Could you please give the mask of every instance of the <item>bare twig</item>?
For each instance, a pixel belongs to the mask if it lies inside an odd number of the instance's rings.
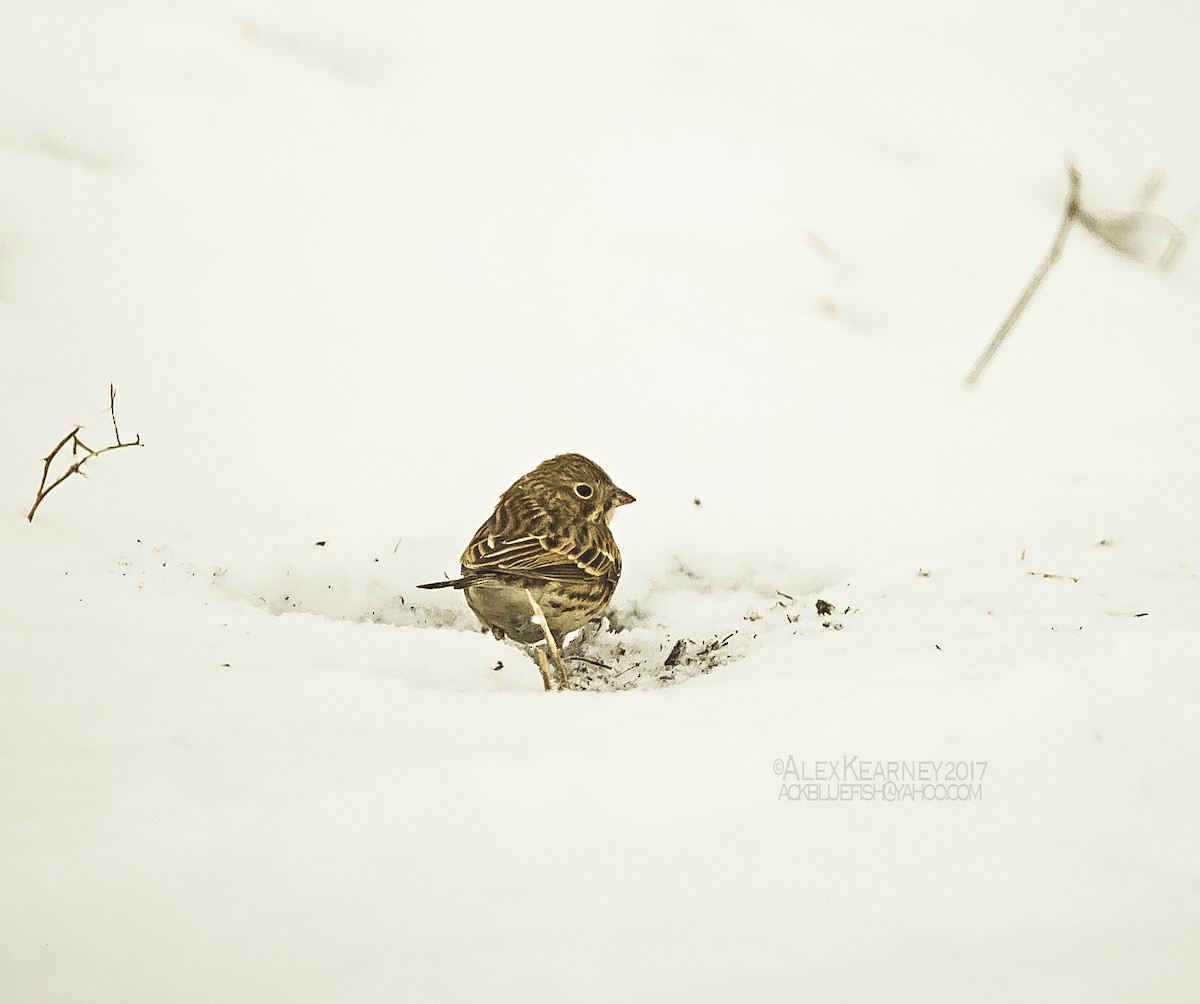
[[[580,655],[566,655],[563,659],[575,662],[581,662],[588,665],[608,671],[612,671],[613,667],[598,660]]]
[[[1116,253],[1141,263],[1153,264],[1162,271],[1169,271],[1174,267],[1185,245],[1184,235],[1180,228],[1165,218],[1142,209],[1126,213],[1090,213],[1081,202],[1081,174],[1075,164],[1067,163],[1069,186],[1061,220],[1050,249],[966,378],[965,385],[974,386],[1048,274],[1061,255],[1072,225],[1077,223]],[[1139,204],[1147,208],[1156,195],[1161,182],[1159,178],[1151,178],[1142,192]]]
[[[1140,188],[1136,198],[1136,205],[1138,209],[1149,212],[1162,189],[1164,179],[1161,173],[1155,171]]]
[[[1186,242],[1183,232],[1174,223],[1159,215],[1145,211],[1092,214],[1081,208],[1078,215],[1078,222],[1090,233],[1120,255],[1143,264],[1149,264],[1164,272],[1170,271],[1177,262]]]
[[[965,381],[967,386],[975,385],[1000,346],[1062,253],[1070,229],[1080,211],[1081,174],[1074,164],[1068,164],[1069,189],[1064,205],[1062,218],[1049,251],[1035,272],[1012,308],[975,364]]]
[[[42,501],[48,494],[74,474],[83,475],[83,466],[90,460],[105,453],[118,449],[142,445],[139,434],[132,442],[121,442],[115,415],[115,390],[110,383],[110,411],[116,440],[114,444],[95,450],[87,446],[79,437],[82,426],[76,426],[60,440],[44,459],[42,475],[33,505],[27,515],[27,521],[32,521]],[[71,445],[71,455],[80,457],[67,467],[68,468],[47,486],[47,482],[53,462],[69,441]]]
[[[110,413],[113,425],[115,442],[121,444],[121,439],[115,416],[115,386],[110,382]]]
[[[639,662],[627,667],[619,672],[612,678],[611,682],[614,683],[629,673],[641,669],[641,663]]]

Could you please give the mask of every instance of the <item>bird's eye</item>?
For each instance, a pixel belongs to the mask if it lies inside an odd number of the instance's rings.
[[[574,486],[574,490],[577,496],[583,499],[587,499],[593,496],[593,488],[589,485],[585,483],[579,483]]]

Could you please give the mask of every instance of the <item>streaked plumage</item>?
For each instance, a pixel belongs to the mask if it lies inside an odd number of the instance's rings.
[[[545,461],[505,490],[488,520],[479,528],[461,557],[461,578],[424,584],[420,588],[462,588],[466,601],[483,625],[499,638],[509,638],[528,646],[544,640],[542,628],[533,622],[530,594],[540,607],[556,644],[606,609],[621,575],[621,555],[608,524],[616,507],[635,501],[632,495],[618,488],[598,465],[579,454],[564,454]]]

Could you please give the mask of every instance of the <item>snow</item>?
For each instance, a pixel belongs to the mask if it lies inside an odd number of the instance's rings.
[[[1186,5],[781,3],[432,4],[54,0],[3,15],[0,82],[14,99],[0,115],[0,484],[4,595],[0,627],[0,999],[15,1001],[641,1000],[1194,1001],[1200,991],[1200,802],[1193,773],[1200,758],[1197,324],[1200,266],[1189,252],[1169,276],[1121,259],[1080,231],[974,391],[961,381],[1051,242],[1074,157],[1090,210],[1128,211],[1153,172],[1164,178],[1155,210],[1193,233],[1200,214],[1200,149],[1189,126],[1200,71],[1191,52],[1200,16]],[[548,694],[523,654],[479,632],[460,598],[413,588],[448,571],[501,490],[544,458],[570,449],[592,457],[639,499],[613,521],[626,565],[609,624],[587,634],[578,692]],[[860,761],[987,763],[979,796],[963,801],[781,799],[781,764]],[[77,422],[90,446],[111,443],[110,380],[122,435],[146,445],[99,456],[25,520],[47,450]]]

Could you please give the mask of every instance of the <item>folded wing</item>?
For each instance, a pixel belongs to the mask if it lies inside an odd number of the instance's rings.
[[[497,528],[494,520],[482,526],[468,546],[461,559],[463,576],[470,577],[492,574],[516,576],[539,580],[580,581],[607,579],[615,585],[621,569],[620,554],[607,527],[591,523],[573,526],[571,535],[560,535],[543,526],[530,533],[528,527],[520,535],[507,536]]]

